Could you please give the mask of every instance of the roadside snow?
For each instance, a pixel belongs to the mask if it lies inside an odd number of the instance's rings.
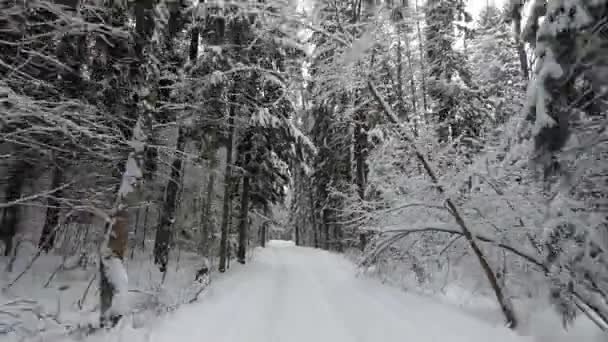
[[[300,342],[317,341],[346,342],[405,341],[428,342],[435,341],[466,342],[501,342],[534,341],[530,338],[521,337],[501,326],[493,326],[464,313],[457,308],[442,304],[427,298],[405,293],[395,288],[385,286],[372,279],[357,276],[353,265],[343,257],[323,251],[297,247],[285,242],[272,242],[267,249],[258,249],[255,262],[233,271],[216,280],[199,303],[184,306],[179,310],[160,319],[147,329],[119,328],[118,335],[93,337],[89,341],[129,341],[168,342],[172,341],[189,342],[211,341],[216,342]]]

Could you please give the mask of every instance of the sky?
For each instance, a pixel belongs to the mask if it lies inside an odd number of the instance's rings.
[[[468,8],[474,18],[477,18],[480,11],[488,4],[493,4],[499,7],[502,7],[505,2],[506,4],[506,0],[468,0]]]

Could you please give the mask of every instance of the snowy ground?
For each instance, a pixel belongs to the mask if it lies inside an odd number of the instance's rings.
[[[0,257],[0,342],[33,342],[66,341],[66,330],[73,334],[78,333],[90,324],[96,325],[99,320],[97,268],[93,258],[87,267],[77,267],[78,255],[66,260],[56,254],[44,255],[36,260],[29,268],[30,261],[37,250],[36,246],[26,245],[19,249],[19,255],[11,273],[6,270],[7,258]],[[146,329],[150,322],[162,318],[164,314],[192,300],[204,285],[194,281],[196,272],[202,265],[201,255],[184,251],[173,251],[169,269],[164,281],[162,275],[153,263],[150,254],[153,245],[149,244],[146,251],[135,250],[134,258],[128,257],[126,262],[129,278],[129,310],[130,326]],[[5,289],[22,271],[27,269],[25,275],[9,289]],[[57,269],[62,264],[71,266],[63,270]],[[117,342],[110,338],[108,341]]]
[[[398,283],[383,284],[374,276],[360,275],[348,257],[315,249],[295,247],[291,242],[272,241],[267,248],[256,248],[247,265],[233,264],[228,273],[212,275],[212,284],[205,289],[197,303],[182,305],[192,299],[197,288],[193,282],[193,275],[201,263],[199,255],[184,252],[174,261],[165,282],[145,252],[128,260],[131,313],[111,332],[98,332],[86,338],[84,342],[158,342],[181,341],[243,342],[272,341],[286,342],[311,341],[352,342],[383,341],[500,342],[504,341],[533,342],[608,342],[608,336],[603,335],[584,317],[579,318],[568,332],[564,331],[552,308],[539,297],[536,302],[518,304],[521,329],[518,333],[535,337],[522,337],[500,326],[502,319],[494,301],[465,287],[454,286],[442,294],[417,293],[414,288],[401,288]],[[8,291],[0,293],[0,341],[63,342],[82,341],[72,328],[98,321],[97,282],[93,281],[88,296],[84,296],[86,287],[96,272],[96,267],[60,272],[49,282],[50,276],[62,261],[60,257],[46,256],[39,260],[19,283]],[[22,257],[12,273],[3,272],[0,278],[0,289],[25,268],[29,258]],[[16,309],[18,317],[5,310],[18,298],[36,302],[19,304],[34,308],[34,313]],[[71,332],[68,339],[66,329]]]
[[[533,341],[533,339],[519,336],[503,327],[491,325],[465,313],[457,308],[439,303],[431,299],[406,293],[365,277],[357,277],[353,265],[343,257],[323,251],[297,247],[285,242],[273,242],[265,249],[258,249],[253,263],[236,269],[215,281],[197,304],[183,306],[177,311],[163,317],[146,329],[119,328],[119,338],[115,333],[110,336],[92,338],[91,340],[142,342],[198,342],[202,341],[225,342],[302,342],[317,341],[346,342],[405,341],[428,342],[435,341],[466,342],[482,342]]]

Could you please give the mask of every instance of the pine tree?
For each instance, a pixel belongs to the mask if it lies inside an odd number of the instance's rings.
[[[545,245],[548,274],[552,281],[552,300],[562,317],[565,325],[572,322],[578,310],[596,315],[605,327],[608,322],[608,283],[603,275],[607,272],[606,265],[607,241],[603,232],[606,226],[606,210],[601,193],[605,189],[606,166],[603,158],[608,150],[606,144],[598,139],[605,130],[604,106],[606,81],[602,76],[606,58],[606,26],[601,24],[608,12],[608,5],[603,1],[584,2],[557,0],[546,4],[542,1],[532,2],[532,12],[523,35],[535,49],[536,57],[535,78],[531,81],[528,107],[529,113],[528,118],[533,124],[530,130],[535,144],[534,162],[541,170],[544,177],[545,189],[550,199],[545,226],[549,236]],[[545,16],[545,20],[539,21],[540,16]],[[562,197],[562,204],[556,203]]]

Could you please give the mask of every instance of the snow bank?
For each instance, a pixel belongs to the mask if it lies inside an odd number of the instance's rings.
[[[99,321],[98,269],[96,257],[84,267],[58,255],[50,254],[37,259],[30,270],[10,289],[0,292],[0,342],[25,341],[66,341],[68,334],[76,341],[92,327],[97,326]],[[196,273],[204,261],[196,254],[181,250],[179,265],[175,263],[178,255],[171,255],[171,262],[164,284],[161,274],[150,258],[151,245],[147,245],[145,252],[141,252],[138,247],[133,259],[127,258],[126,265],[129,280],[128,289],[123,289],[125,307],[116,309],[127,312],[125,323],[116,329],[121,333],[100,334],[97,339],[112,341],[120,341],[119,336],[125,341],[134,341],[129,336],[134,330],[146,326],[165,313],[173,311],[182,304],[190,302],[205,285],[194,281]],[[0,288],[4,289],[28,264],[35,249],[22,248],[15,263],[13,272],[5,272],[7,258],[0,257]],[[113,274],[117,277],[124,277],[124,274]],[[67,266],[63,269],[59,268],[62,264]]]

